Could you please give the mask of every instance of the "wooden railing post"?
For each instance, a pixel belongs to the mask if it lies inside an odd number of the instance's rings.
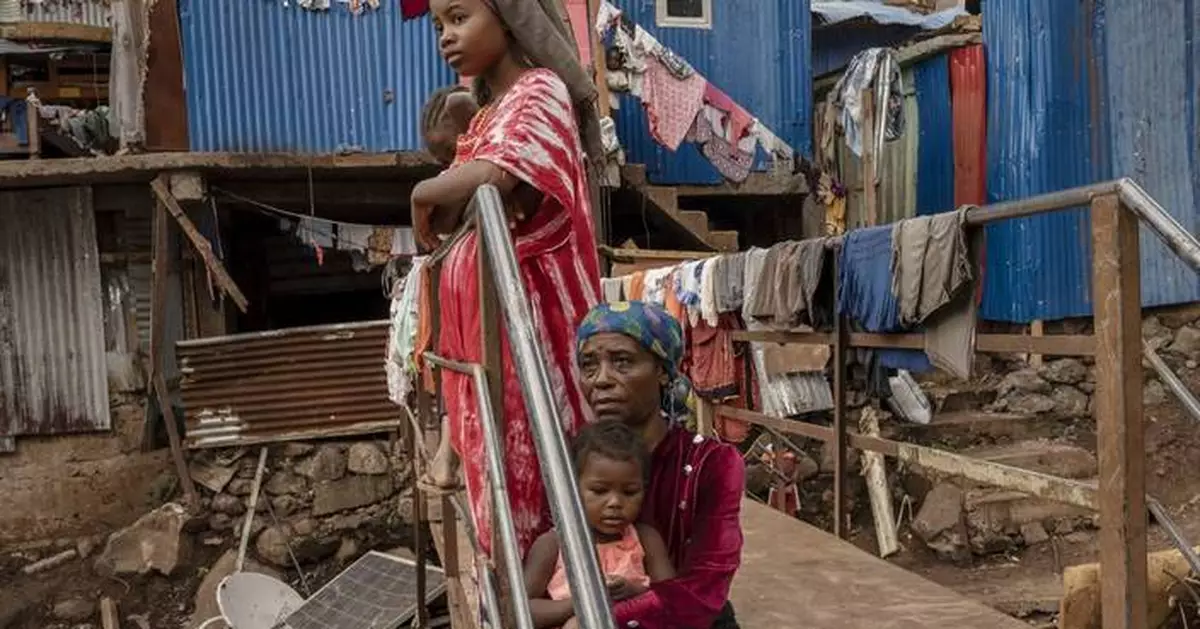
[[[1141,310],[1138,219],[1122,205],[1116,193],[1094,198],[1091,207],[1093,250],[1093,301],[1095,312],[1096,372],[1095,416],[1098,441],[1102,626],[1106,629],[1147,629],[1147,522],[1145,498],[1145,458],[1142,416],[1142,381]]]

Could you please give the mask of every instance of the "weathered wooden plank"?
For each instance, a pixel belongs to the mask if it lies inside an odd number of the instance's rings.
[[[1123,208],[1117,194],[1094,198],[1091,210],[1093,249],[1093,295],[1096,335],[1096,379],[1095,412],[1098,442],[1101,569],[1104,575],[1101,590],[1103,629],[1147,629],[1147,522],[1145,496],[1145,458],[1142,413],[1142,365],[1138,218]]]

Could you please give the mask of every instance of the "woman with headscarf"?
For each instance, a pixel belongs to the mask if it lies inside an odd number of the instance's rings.
[[[496,185],[510,210],[509,222],[520,275],[531,301],[532,325],[547,358],[553,396],[570,437],[588,415],[573,357],[573,329],[598,298],[600,275],[591,210],[592,195],[585,147],[593,146],[591,131],[598,128],[591,101],[596,91],[580,65],[560,15],[535,0],[431,0],[430,7],[442,57],[462,76],[475,77],[475,95],[482,107],[458,141],[454,163],[437,177],[421,182],[412,192],[413,227],[419,242],[426,250],[439,246],[440,237],[463,225],[465,208],[480,185]],[[503,448],[507,483],[521,556],[552,525],[535,446],[508,339],[503,342]],[[450,359],[478,364],[482,356],[477,236],[469,231],[450,247],[441,268],[439,354]],[[482,549],[490,554],[491,523],[482,432],[471,377],[447,371],[442,377],[449,438],[460,459],[471,510]],[[454,479],[435,477],[429,480],[444,487]]]
[[[740,524],[740,509],[745,481],[744,461],[736,448],[691,432],[686,428],[690,387],[678,369],[684,346],[680,326],[664,309],[652,303],[627,302],[599,305],[589,313],[577,331],[577,357],[585,394],[597,418],[621,420],[639,433],[651,454],[650,479],[640,519],[662,533],[678,577],[651,585],[649,592],[616,604],[614,610],[619,626],[645,629],[738,627],[728,597],[733,577],[740,564],[743,539]]]

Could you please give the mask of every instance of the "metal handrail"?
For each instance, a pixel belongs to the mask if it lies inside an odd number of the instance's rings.
[[[491,480],[490,484],[492,504],[499,529],[499,540],[503,550],[503,567],[513,590],[513,605],[518,629],[534,629],[528,594],[524,586],[523,571],[511,506],[508,500],[507,482],[500,448],[502,442],[489,392],[487,374],[481,365],[455,362],[427,353],[426,358],[431,364],[472,376],[478,404],[478,415],[483,429],[487,470]],[[487,574],[480,576],[485,583],[485,593],[488,603],[487,608],[494,626],[501,628],[499,598]]]
[[[520,383],[549,501],[554,518],[573,600],[576,618],[581,629],[611,629],[615,626],[591,533],[586,521],[558,409],[551,399],[551,381],[533,329],[528,296],[520,276],[501,195],[493,185],[478,187],[472,202],[475,207],[480,246],[484,247],[489,268],[492,273],[517,371],[521,374]],[[485,434],[485,439],[498,439],[496,435]]]

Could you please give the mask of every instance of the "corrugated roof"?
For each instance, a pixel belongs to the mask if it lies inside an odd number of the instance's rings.
[[[959,206],[968,204],[979,205],[986,203],[986,142],[980,140],[986,138],[987,119],[986,105],[986,71],[984,49],[982,45],[974,45],[950,51],[950,82],[952,93],[953,121],[955,205]]]
[[[182,372],[181,390],[186,419],[188,447],[196,448],[387,431],[400,425],[402,410],[390,401],[383,365],[389,325],[388,321],[327,325],[178,342],[177,348]]]
[[[431,92],[458,79],[438,55],[435,32],[428,17],[403,22],[397,1],[382,2],[380,8],[354,16],[344,3],[335,2],[329,11],[313,12],[287,2],[256,0],[179,0],[191,148],[200,151],[327,153],[355,149],[378,152],[418,150],[423,147],[418,128],[420,109]]]
[[[898,6],[887,5],[877,1],[865,0],[841,0],[831,1],[814,0],[811,4],[811,12],[819,16],[823,25],[830,25],[859,18],[866,18],[881,24],[888,24],[914,26],[927,30],[936,30],[951,24],[957,17],[968,14],[961,6],[927,14],[918,13]]]
[[[90,187],[0,191],[0,435],[59,434],[104,430],[110,427],[101,286],[97,240]]]

